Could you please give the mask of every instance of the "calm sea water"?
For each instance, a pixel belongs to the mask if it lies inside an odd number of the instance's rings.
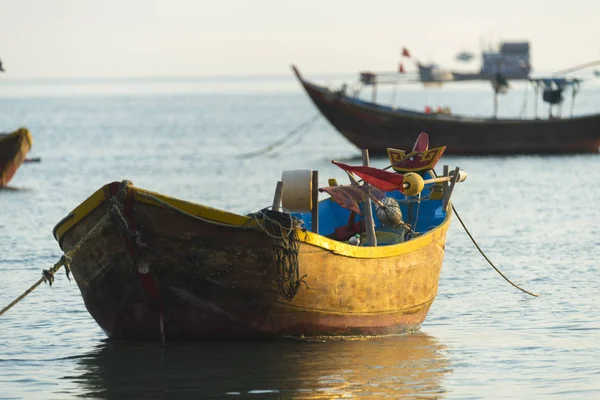
[[[108,341],[85,309],[76,285],[59,272],[54,287],[42,286],[0,318],[0,398],[64,399],[74,397],[99,398],[407,398],[419,396],[450,399],[487,398],[594,399],[600,397],[600,273],[598,257],[600,246],[600,155],[443,158],[440,165],[461,166],[470,176],[453,194],[455,207],[484,251],[510,279],[541,296],[534,299],[514,289],[488,266],[455,219],[450,230],[437,298],[420,333],[366,341],[245,343],[117,343]],[[358,161],[359,152],[321,118],[310,129],[279,150],[254,158],[239,158],[241,154],[260,149],[280,139],[317,112],[291,76],[251,79],[127,80],[0,82],[0,130],[8,131],[24,125],[31,130],[35,143],[29,157],[41,157],[41,162],[22,165],[8,189],[0,191],[0,308],[7,304],[39,278],[41,270],[52,266],[62,254],[50,231],[59,220],[94,191],[107,182],[129,179],[142,188],[241,213],[253,212],[270,204],[276,183],[283,169],[310,168],[319,170],[323,185],[328,177],[344,177],[329,161],[333,159]],[[493,105],[488,87],[454,88],[424,92],[414,87],[396,93],[396,104],[421,108],[425,105],[450,105],[455,112],[488,115]],[[532,114],[532,99],[524,107],[522,90],[501,98],[502,114]],[[575,113],[600,111],[600,90],[588,84],[577,101]],[[386,159],[373,159],[373,165],[386,166]]]

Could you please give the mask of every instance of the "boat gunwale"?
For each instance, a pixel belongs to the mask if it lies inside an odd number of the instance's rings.
[[[21,127],[14,131],[0,134],[0,153],[2,156],[2,160],[0,160],[0,188],[6,187],[6,186],[11,180],[21,165],[25,162],[26,156],[29,152],[31,150],[33,141],[30,131],[26,127]]]
[[[341,104],[373,112],[392,117],[409,118],[426,120],[431,121],[438,121],[451,124],[462,124],[466,123],[475,124],[495,124],[499,125],[534,124],[540,125],[564,123],[568,121],[583,121],[587,120],[600,119],[600,113],[594,113],[590,114],[573,116],[568,118],[546,119],[539,118],[535,119],[495,118],[487,118],[456,115],[434,114],[429,114],[419,111],[400,107],[396,108],[352,97],[342,93],[338,93],[328,88],[305,80],[301,76],[300,81],[310,95],[311,90],[319,92],[322,96],[333,96],[337,97]],[[329,104],[334,104],[335,101],[325,98],[324,101]]]
[[[451,208],[451,202],[447,207],[444,220],[436,226],[419,236],[400,243],[382,246],[357,246],[331,239],[324,236],[297,228],[299,240],[306,244],[315,246],[329,251],[336,255],[367,259],[395,257],[418,250],[437,240],[439,231],[447,229],[452,215]],[[251,217],[237,214],[195,203],[178,199],[136,187],[131,184],[127,184],[128,195],[133,194],[136,201],[155,206],[167,208],[164,204],[189,214],[189,218],[198,217],[209,222],[213,221],[219,224],[225,224],[234,229],[245,228],[254,228]],[[60,221],[56,225],[53,230],[53,235],[62,249],[62,237],[93,211],[99,207],[111,197],[110,186],[120,182],[114,182],[105,185],[91,195]]]
[[[0,136],[0,142],[4,141],[5,140],[9,140],[13,137],[21,136],[25,138],[25,140],[27,140],[30,150],[32,146],[32,137],[30,132],[27,128],[21,127],[14,131],[6,133],[5,131],[4,135]]]

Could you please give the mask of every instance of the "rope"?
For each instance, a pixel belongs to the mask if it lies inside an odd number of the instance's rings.
[[[55,263],[53,267],[48,270],[43,269],[41,278],[22,294],[1,310],[0,315],[1,316],[7,311],[22,300],[40,285],[44,282],[47,282],[51,287],[54,280],[54,275],[64,264],[67,277],[70,281],[69,275],[70,271],[70,265],[72,258],[80,248],[86,242],[105,226],[105,223],[109,220],[110,214],[107,213],[86,235],[79,243],[61,257],[59,261]]]
[[[5,307],[0,311],[0,317],[7,311],[23,299],[44,282],[48,282],[51,287],[54,280],[54,275],[64,264],[69,272],[68,265],[70,262],[70,257],[63,255],[59,261],[55,263],[53,267],[48,270],[43,270],[41,278],[22,294]]]
[[[583,64],[578,65],[565,69],[554,72],[553,76],[554,75],[561,75],[579,70],[597,65],[600,65],[600,60],[595,60],[597,61],[590,62]]]
[[[453,204],[452,208],[457,218],[461,224],[467,234],[481,254],[486,260],[494,269],[501,276],[509,283],[516,288],[529,295],[534,297],[538,297],[539,295],[528,291],[522,288],[515,284],[504,275],[489,259],[484,253],[475,240],[468,230],[464,223],[458,214]]]
[[[421,201],[422,199],[421,192],[418,193],[417,202],[417,206],[415,218],[413,225],[415,228],[416,229],[419,217],[420,207]]]
[[[452,203],[452,209],[463,228],[473,243],[485,259],[494,269],[501,276],[509,283],[516,288],[534,297],[538,297],[539,295],[528,291],[522,288],[515,284],[511,281],[492,263],[479,246],[469,231],[457,212],[457,211]],[[435,170],[431,170],[434,176],[437,177]]]
[[[263,231],[269,236],[274,239],[282,240],[287,238],[291,234],[292,230],[288,228],[293,226],[293,217],[288,213],[290,222],[289,227],[285,228],[282,224],[275,220],[271,218],[267,215],[268,208],[267,208],[255,213],[249,215]],[[275,234],[270,232],[273,226],[277,228]],[[287,230],[287,233],[281,233]],[[264,221],[261,224],[261,219]],[[267,228],[269,225],[271,229]]]
[[[269,152],[284,144],[286,142],[303,131],[307,133],[314,122],[316,121],[320,114],[316,112],[316,114],[293,129],[285,136],[262,149],[256,151],[245,153],[238,155],[238,158],[252,158]]]
[[[265,233],[273,239],[273,262],[276,268],[275,278],[278,284],[281,296],[286,300],[290,301],[295,297],[302,283],[307,284],[304,280],[305,276],[299,277],[299,269],[298,258],[300,243],[298,232],[294,217],[290,213],[271,210],[267,207],[250,216],[262,230]],[[283,219],[286,214],[289,218],[289,223],[287,218]]]

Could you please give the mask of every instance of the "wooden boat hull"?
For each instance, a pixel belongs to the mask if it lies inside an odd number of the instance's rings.
[[[71,271],[79,287],[87,309],[110,338],[127,340],[158,339],[163,334],[169,340],[181,339],[293,337],[352,336],[397,334],[419,329],[436,295],[450,215],[436,228],[428,233],[401,244],[378,247],[356,247],[312,233],[298,230],[299,244],[298,261],[299,275],[304,281],[291,301],[283,299],[276,277],[276,265],[273,261],[273,239],[255,226],[250,218],[170,198],[129,185],[121,211],[116,211],[113,200],[118,192],[119,182],[101,188],[55,227],[55,235],[65,253],[72,254]]]
[[[17,170],[24,161],[27,154],[30,150],[32,146],[32,140],[31,135],[28,130],[24,128],[21,128],[16,131],[5,135],[0,135],[0,187],[6,186],[13,177]]]
[[[384,155],[389,147],[404,149],[410,148],[421,130],[430,134],[430,143],[431,147],[447,146],[446,154],[479,155],[534,154],[597,153],[600,148],[600,114],[563,119],[537,120],[487,119],[428,114],[402,109],[396,109],[350,98],[342,93],[337,93],[304,80],[295,69],[298,78],[313,102],[327,120],[348,140],[360,149],[367,149],[373,154]]]

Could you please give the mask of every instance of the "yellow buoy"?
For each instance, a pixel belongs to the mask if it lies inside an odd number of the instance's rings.
[[[411,172],[404,174],[403,183],[404,188],[403,193],[407,196],[414,196],[419,194],[424,188],[424,181],[422,177],[416,173]]]

